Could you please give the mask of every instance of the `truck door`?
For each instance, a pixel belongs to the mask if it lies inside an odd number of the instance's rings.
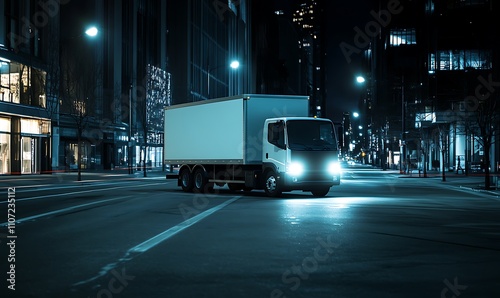
[[[271,163],[275,166],[277,173],[285,172],[286,166],[286,157],[287,155],[285,139],[285,122],[281,120],[267,122],[267,128],[266,126],[267,134],[263,143],[263,163]]]

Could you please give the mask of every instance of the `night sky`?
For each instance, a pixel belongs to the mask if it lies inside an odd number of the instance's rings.
[[[352,45],[356,34],[353,28],[356,26],[363,29],[368,21],[369,22],[371,17],[370,12],[375,1],[359,0],[354,1],[327,1],[327,53],[328,57],[327,62],[327,106],[328,116],[335,121],[340,121],[343,112],[352,112],[357,109],[359,99],[361,92],[360,86],[356,85],[355,78],[361,68],[361,56],[356,54],[351,55],[352,60],[349,64],[339,46],[342,41]]]

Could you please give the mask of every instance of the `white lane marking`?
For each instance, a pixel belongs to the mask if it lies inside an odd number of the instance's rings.
[[[109,272],[115,268],[120,264],[132,260],[136,256],[145,252],[184,230],[188,228],[214,213],[222,209],[228,205],[241,198],[243,196],[237,196],[228,200],[185,221],[164,231],[137,245],[127,250],[126,254],[116,262],[108,264],[102,268],[97,275],[86,280],[75,283],[71,286],[80,286],[86,284],[106,275]]]
[[[161,183],[152,183],[141,185],[135,185],[117,187],[113,187],[102,189],[95,189],[79,191],[66,193],[57,194],[40,196],[34,197],[29,198],[19,199],[16,198],[16,202],[27,201],[39,199],[43,199],[51,197],[57,197],[71,195],[85,193],[101,191],[105,191],[124,188],[137,187],[148,187],[153,185],[166,184],[163,182]],[[5,204],[9,201],[2,201],[0,204]]]
[[[16,224],[18,224],[27,221],[36,220],[36,219],[44,217],[62,213],[89,206],[112,201],[125,199],[127,198],[134,197],[129,195],[130,196],[125,196],[116,198],[97,201],[70,207],[52,211],[36,215],[23,218],[19,219],[16,220]],[[0,226],[7,226],[9,222],[5,222],[0,224]]]
[[[189,227],[195,224],[205,218],[216,212],[240,198],[242,197],[240,196],[231,199],[193,217],[153,237],[134,247],[129,250],[129,252],[134,253],[142,253],[154,247],[165,240],[171,237]]]
[[[133,183],[136,181],[119,181],[111,183],[89,183],[91,182],[98,181],[96,180],[86,180],[86,181],[79,183],[81,184],[69,185],[62,185],[56,186],[48,184],[46,185],[39,185],[19,186],[15,186],[17,192],[17,189],[21,189],[24,191],[21,193],[35,192],[48,190],[52,190],[72,188],[79,188],[91,186],[99,186],[112,185],[129,183]],[[41,188],[36,188],[39,187]]]

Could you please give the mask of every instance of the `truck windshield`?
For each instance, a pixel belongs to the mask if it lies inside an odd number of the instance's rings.
[[[318,120],[287,120],[288,145],[291,150],[308,151],[333,151],[337,150],[337,142],[332,125],[330,122]]]

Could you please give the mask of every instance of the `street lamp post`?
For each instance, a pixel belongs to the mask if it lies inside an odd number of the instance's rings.
[[[222,67],[228,66],[225,64],[223,65],[221,65],[213,67],[208,66],[207,69],[207,99],[211,98],[210,97],[210,76],[211,72]],[[235,70],[239,68],[240,66],[240,65],[239,61],[235,60],[233,60],[229,65],[231,69]]]
[[[132,155],[132,92],[133,86],[134,85],[130,84],[129,91],[129,122],[128,141],[128,159],[127,157],[128,163],[128,172],[129,174],[133,174]]]
[[[406,139],[405,132],[406,128],[405,123],[405,105],[404,84],[404,75],[402,76],[401,99],[401,119],[402,123],[401,140],[400,161],[400,174],[404,174],[405,172],[403,168],[403,162],[406,161],[405,150],[405,146]]]
[[[132,83],[130,84],[128,98],[129,96],[129,120],[128,127],[129,125],[128,136],[128,142],[127,146],[128,150],[127,157],[128,172],[129,174],[133,174],[132,154],[133,154],[132,149],[132,99],[133,85]],[[90,26],[92,27],[88,27],[85,31],[85,34],[90,37],[93,38],[100,34],[100,32],[98,28],[94,26]]]
[[[84,122],[83,118],[89,117],[83,112],[82,104],[74,106],[75,110],[70,112],[76,113],[75,118],[78,120],[75,120],[77,128],[77,180],[81,182],[82,176],[81,177],[82,157],[82,134]],[[94,38],[98,35],[99,31],[95,26],[87,28],[84,32],[74,36],[65,37],[61,37],[61,40],[58,45],[59,47],[58,67],[62,74],[62,57],[65,52],[63,49],[63,45],[67,44],[69,40],[74,40],[79,39],[86,36],[90,38]],[[60,124],[59,120],[61,112],[59,106],[57,109],[57,125],[59,128]],[[57,137],[61,138],[60,133]],[[88,97],[82,97],[88,100]],[[96,59],[94,56],[94,60]]]

